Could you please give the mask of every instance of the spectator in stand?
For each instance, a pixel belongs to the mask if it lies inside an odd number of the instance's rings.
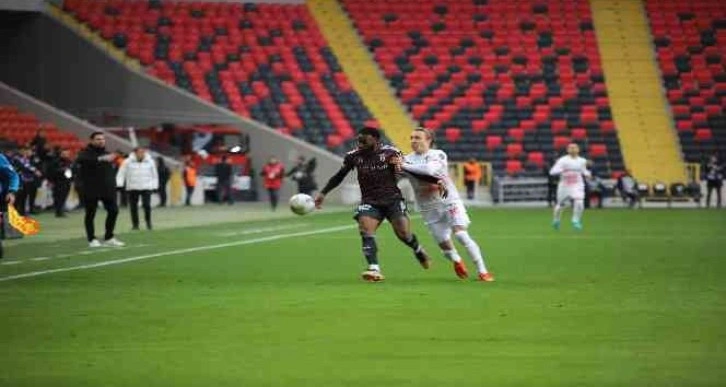
[[[155,162],[150,154],[149,155],[143,147],[137,147],[124,161],[119,168],[116,177],[116,187],[125,186],[128,196],[132,225],[132,230],[139,230],[138,204],[139,198],[141,198],[144,214],[145,222],[147,230],[152,230],[151,211],[151,193],[159,188],[159,178]]]
[[[471,157],[463,166],[464,172],[464,180],[466,188],[467,195],[467,199],[472,200],[475,198],[476,186],[479,184],[482,177],[482,172],[481,167],[477,160]]]
[[[317,188],[317,184],[314,175],[314,170],[316,169],[317,163],[316,159],[312,158],[306,161],[305,156],[300,156],[297,161],[296,165],[285,174],[286,177],[290,177],[298,184],[298,193],[303,193],[311,196]]]
[[[53,157],[50,162],[48,170],[48,179],[52,186],[53,202],[56,217],[65,217],[65,205],[73,179],[73,172],[72,168],[73,164],[71,157],[70,151],[66,149],[62,149],[59,154]]]
[[[267,189],[272,210],[275,211],[277,207],[279,199],[279,191],[282,185],[285,170],[283,164],[274,156],[269,159],[268,163],[264,165],[261,173],[260,174],[264,180],[264,187]]]
[[[215,175],[217,178],[217,182],[216,191],[218,203],[222,204],[224,199],[226,199],[227,204],[232,205],[234,202],[232,194],[233,171],[233,167],[227,155],[222,155],[220,162],[215,165]]]
[[[17,193],[16,202],[16,206],[17,210],[20,215],[26,215],[27,211],[31,213],[35,213],[35,201],[37,194],[38,187],[42,181],[42,174],[39,168],[36,167],[33,162],[33,151],[28,147],[23,147],[20,151],[14,158],[14,166],[21,178],[21,184],[20,189]]]
[[[116,193],[116,174],[114,170],[114,161],[118,155],[105,151],[105,138],[103,132],[95,132],[91,134],[89,145],[80,151],[77,160],[80,166],[80,172],[84,194],[85,213],[84,222],[89,246],[93,248],[104,246],[120,247],[126,245],[113,236],[118,214],[118,209]],[[96,238],[94,222],[99,200],[102,202],[107,213],[105,224],[105,233],[104,244]]]
[[[2,179],[0,179],[0,195],[3,199],[0,205],[0,216],[3,216],[7,209],[7,205],[14,205],[15,201],[15,195],[19,188],[19,177],[9,160],[4,155],[0,154],[0,174],[2,175]],[[0,259],[2,259],[4,255],[2,240],[5,237],[4,232],[0,232]],[[4,230],[4,226],[0,225],[0,231]]]
[[[183,178],[186,190],[186,196],[185,205],[190,206],[192,197],[194,192],[197,180],[197,170],[195,165],[191,157],[187,156],[183,173]]]
[[[719,161],[718,156],[713,154],[704,169],[704,173],[707,184],[706,204],[707,208],[710,207],[711,192],[716,191],[716,200],[717,208],[721,208],[722,202],[722,198],[721,191],[724,177],[723,166]]]
[[[638,183],[637,182],[632,175],[629,170],[626,170],[624,174],[619,177],[617,181],[616,187],[620,194],[623,200],[629,204],[629,208],[633,209],[639,201],[639,195],[637,187]]]
[[[160,204],[159,207],[165,207],[167,203],[167,192],[166,190],[168,182],[170,178],[170,169],[166,165],[164,159],[161,157],[157,157],[157,170],[159,178],[158,185],[158,192],[160,200]]]

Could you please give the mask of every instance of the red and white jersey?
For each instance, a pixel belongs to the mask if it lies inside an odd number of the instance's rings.
[[[437,149],[432,149],[423,154],[411,153],[404,157],[403,169],[410,172],[434,176],[438,177],[445,182],[448,193],[447,198],[442,198],[439,192],[438,186],[415,178],[409,179],[414,189],[416,200],[422,212],[436,207],[442,204],[446,204],[460,201],[460,197],[454,183],[448,174],[448,159],[446,153]]]
[[[550,175],[560,175],[560,180],[559,184],[561,187],[574,188],[584,188],[584,181],[583,176],[590,177],[591,173],[587,168],[587,159],[580,157],[573,157],[569,155],[560,157],[550,171]]]

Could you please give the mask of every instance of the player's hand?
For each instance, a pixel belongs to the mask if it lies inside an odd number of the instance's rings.
[[[391,164],[394,168],[395,172],[399,173],[403,171],[402,167],[403,163],[403,161],[402,157],[398,156],[394,156],[389,159],[389,164]]]
[[[8,205],[14,205],[15,201],[15,194],[12,192],[10,192],[6,194],[6,198],[5,199]]]
[[[325,195],[321,193],[318,193],[315,198],[315,206],[317,209],[321,209],[325,198]]]
[[[444,180],[439,180],[437,183],[437,184],[439,191],[440,194],[442,198],[447,198],[448,196],[448,190],[446,186],[446,184]]]

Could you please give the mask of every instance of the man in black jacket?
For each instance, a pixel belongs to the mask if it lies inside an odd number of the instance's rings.
[[[290,170],[286,173],[285,177],[290,177],[298,184],[298,193],[310,195],[317,189],[317,184],[315,180],[314,171],[316,169],[317,163],[315,158],[306,161],[303,155],[298,158],[297,164]]]
[[[712,155],[708,163],[705,165],[703,174],[707,183],[706,206],[710,208],[712,192],[716,191],[716,203],[718,208],[720,208],[722,204],[721,190],[724,177],[723,167],[720,163],[717,155]]]
[[[71,159],[69,150],[63,148],[60,153],[53,158],[48,169],[48,178],[52,185],[53,200],[56,217],[65,217],[65,205],[73,179],[72,167],[73,163]]]
[[[215,174],[217,178],[217,185],[216,190],[218,203],[221,205],[226,198],[227,204],[232,205],[234,201],[232,194],[232,186],[234,174],[233,172],[233,168],[227,155],[223,155],[219,163],[215,165]]]
[[[105,150],[105,138],[102,132],[94,132],[90,137],[89,145],[80,152],[77,159],[80,169],[80,178],[84,191],[85,217],[84,221],[89,247],[113,246],[118,247],[125,244],[114,237],[114,230],[118,213],[118,206],[116,200],[116,175],[113,162],[117,156]],[[102,202],[107,213],[105,225],[105,240],[103,244],[96,238],[94,226],[95,216],[99,200]]]

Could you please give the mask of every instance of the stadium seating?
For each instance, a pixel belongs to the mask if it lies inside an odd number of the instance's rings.
[[[588,2],[569,0],[434,0],[402,1],[372,0],[341,0],[362,37],[402,101],[417,121],[436,131],[439,145],[455,160],[464,160],[471,157],[492,162],[495,173],[507,173],[522,176],[541,176],[543,163],[572,140],[579,142],[586,157],[589,150],[596,151],[595,170],[603,176],[624,169],[620,148],[612,119]]]
[[[702,0],[686,2],[675,0],[647,0],[646,4],[658,60],[663,77],[663,83],[676,125],[685,160],[689,162],[701,162],[715,152],[726,153],[726,68],[726,3],[718,0]]]
[[[20,146],[28,145],[39,129],[44,129],[46,136],[48,145],[52,148],[58,146],[71,150],[74,153],[83,147],[84,143],[80,140],[72,133],[64,132],[53,124],[41,122],[32,114],[21,112],[14,106],[4,106],[0,105],[0,138]]]
[[[337,61],[319,32],[305,5],[292,5],[236,3],[99,0],[65,0],[64,9],[145,66],[147,71],[168,83],[192,92],[204,99],[266,124],[278,130],[340,153],[347,149],[353,139],[354,129],[373,118],[348,82]]]

